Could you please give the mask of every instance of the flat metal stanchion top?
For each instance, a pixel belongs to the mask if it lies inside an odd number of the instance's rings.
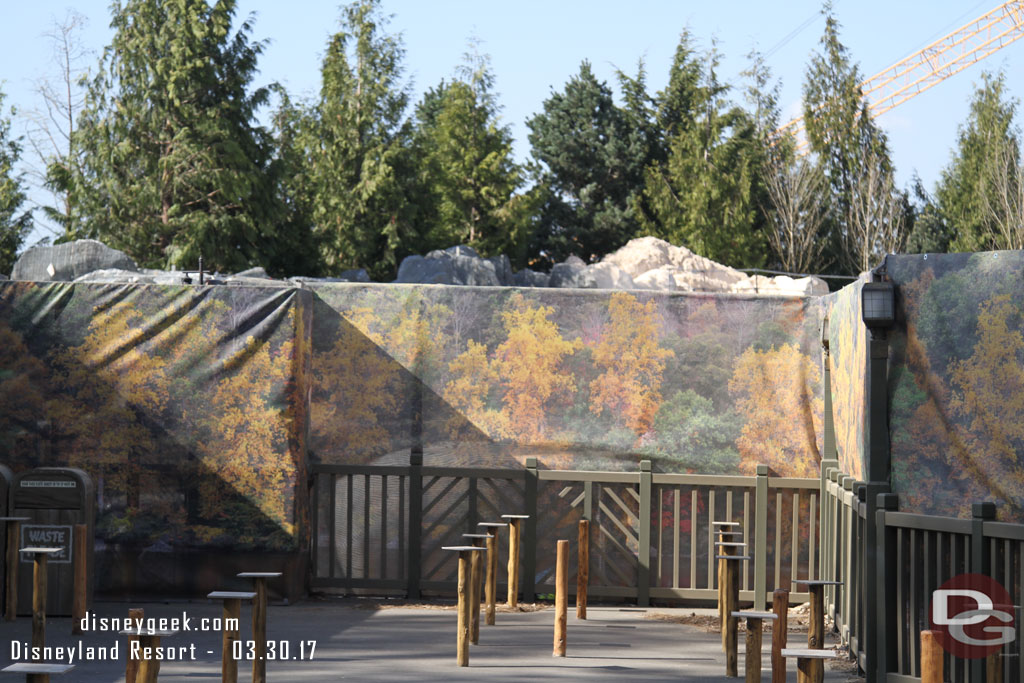
[[[62,552],[63,548],[57,547],[27,547],[19,549],[19,552],[26,553],[43,554],[48,555]]]
[[[235,575],[239,578],[276,578],[282,576],[283,572],[242,572]]]
[[[748,544],[744,542],[732,542],[720,541],[715,543],[715,547],[746,547]]]
[[[745,533],[740,530],[718,529],[714,531],[721,536],[741,536]]]
[[[787,658],[823,659],[836,658],[840,657],[840,653],[830,650],[799,648],[783,648],[781,651],[781,656]]]
[[[256,592],[224,591],[213,591],[207,595],[207,599],[229,599],[250,600],[255,598],[257,594]]]
[[[488,538],[492,535],[485,533],[481,534],[465,533],[461,535],[464,538],[477,539],[475,538],[484,539]]]
[[[478,546],[442,546],[441,550],[452,551],[483,551],[486,549]]]
[[[744,611],[733,611],[729,616],[740,618],[768,619],[770,620],[779,618],[774,612]]]
[[[740,526],[741,524],[740,522],[726,521],[713,521],[711,526],[725,527]]]
[[[833,585],[840,586],[845,584],[842,581],[826,580],[798,580],[793,580],[793,583],[806,585],[811,586],[818,586]]]
[[[481,522],[476,526],[485,528],[489,533],[489,535],[494,535],[497,533],[497,529],[503,527],[507,527],[509,523],[485,522]]]
[[[515,514],[504,514],[500,516],[503,519],[507,519],[511,520],[518,519],[529,519],[530,517],[529,515]]]
[[[28,521],[32,519],[31,517],[13,516],[0,516],[0,522]]]
[[[753,559],[752,556],[723,555],[716,555],[715,559],[723,560],[744,561],[748,561]]]
[[[58,675],[67,673],[76,667],[72,664],[46,663],[29,663],[23,662],[10,665],[0,670],[0,672],[7,673],[46,674],[54,674]]]

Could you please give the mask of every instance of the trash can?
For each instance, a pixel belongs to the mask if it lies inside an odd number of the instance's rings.
[[[95,495],[91,479],[83,470],[72,468],[43,467],[24,472],[15,476],[10,496],[11,515],[28,517],[30,520],[21,523],[19,547],[61,547],[64,551],[48,558],[47,587],[47,614],[53,616],[70,616],[72,612],[74,581],[74,526],[80,524],[86,525],[86,558],[88,570],[86,605],[92,602],[92,587],[93,545],[95,510]],[[22,553],[19,560],[18,585],[18,614],[31,615],[33,581],[32,574],[33,556]]]

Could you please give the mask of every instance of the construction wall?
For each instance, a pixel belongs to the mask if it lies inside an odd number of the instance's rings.
[[[428,465],[514,465],[532,454],[547,468],[634,469],[639,458],[651,458],[661,472],[752,473],[756,464],[765,462],[781,475],[816,476],[818,469],[822,415],[820,309],[817,299],[572,290],[340,284],[315,286],[310,447],[315,462],[405,463],[412,443],[421,440]]]
[[[1024,523],[1024,298],[1024,251],[887,257],[885,267],[889,277],[897,286],[899,324],[890,335],[890,422],[893,486],[900,495],[901,508],[911,511],[970,517],[970,503],[991,500],[997,502],[1000,520]]]
[[[17,470],[40,466],[75,466],[91,474],[97,490],[97,548],[109,555],[124,554],[139,562],[126,577],[121,566],[98,570],[99,590],[116,590],[119,581],[171,586],[179,581],[176,556],[194,550],[216,550],[300,553],[308,546],[305,449],[311,300],[308,291],[289,289],[1,282],[0,293],[0,461]]]
[[[857,281],[821,299],[822,308],[828,319],[830,350],[833,415],[836,437],[836,447],[841,470],[858,480],[863,480],[867,471],[865,435],[868,346],[867,348],[867,330],[862,320],[860,299],[863,281]]]

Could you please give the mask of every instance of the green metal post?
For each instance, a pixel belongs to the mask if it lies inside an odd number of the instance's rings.
[[[876,547],[876,585],[878,590],[874,597],[876,616],[876,629],[875,643],[877,648],[876,670],[874,680],[880,683],[887,681],[888,673],[898,673],[898,657],[896,629],[901,628],[897,621],[898,611],[896,602],[897,588],[897,555],[896,534],[886,529],[886,513],[898,511],[898,495],[891,493],[882,493],[877,496],[874,522]]]
[[[826,570],[829,552],[834,542],[834,532],[829,512],[830,508],[827,502],[828,492],[829,473],[834,469],[838,469],[838,460],[828,458],[821,460],[820,467],[819,506],[819,541],[818,545],[819,551],[819,579],[829,579]]]
[[[767,592],[766,581],[768,505],[768,479],[769,469],[767,465],[760,464],[756,466],[755,500],[755,537],[753,549],[754,555],[754,610],[762,610],[766,608]],[[712,547],[708,552],[714,552]]]
[[[524,482],[524,514],[530,515],[525,521],[521,545],[522,551],[522,567],[521,586],[524,602],[531,603],[535,601],[536,560],[537,552],[538,485],[537,462],[536,457],[530,457],[526,459],[526,468]]]
[[[984,522],[995,520],[996,514],[995,502],[990,502],[973,503],[972,508],[970,563],[970,572],[991,576],[989,553],[985,552],[984,533]],[[985,681],[985,658],[978,658],[970,660],[970,681],[976,682]]]
[[[650,553],[652,494],[652,464],[650,460],[640,461],[639,486],[640,499],[639,503],[638,538],[639,542],[638,567],[638,594],[637,601],[639,606],[649,606],[650,578],[651,573],[650,562]]]

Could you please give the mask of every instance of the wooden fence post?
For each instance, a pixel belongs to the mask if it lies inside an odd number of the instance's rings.
[[[522,522],[530,517],[527,515],[507,514],[500,516],[509,522],[509,544],[507,574],[508,578],[507,595],[507,606],[514,609],[517,605],[520,581],[521,533]]]
[[[507,526],[507,523],[481,522],[477,526],[483,528],[489,535],[486,541],[486,565],[485,596],[486,602],[485,625],[495,625],[498,560],[498,529]]]
[[[766,570],[767,554],[768,494],[768,484],[769,466],[761,464],[756,466],[755,501],[755,537],[753,546],[747,550],[752,550],[754,557],[754,610],[765,610],[767,590],[767,574]],[[776,586],[780,582],[776,576]]]
[[[649,606],[650,602],[649,597],[651,572],[650,563],[650,552],[652,496],[652,465],[650,460],[640,460],[639,489],[640,497],[638,519],[638,573],[637,602],[638,606]]]
[[[536,574],[537,532],[537,519],[538,515],[537,502],[538,485],[537,462],[536,457],[528,457],[526,461],[524,480],[524,513],[529,515],[524,526],[522,576],[521,587],[523,594],[523,600],[528,603],[533,603],[536,598],[535,588]]]
[[[72,635],[82,634],[81,622],[85,615],[87,609],[88,587],[88,563],[87,550],[88,546],[87,535],[88,527],[84,524],[75,524],[73,531],[73,542],[72,546],[73,568],[72,619]]]
[[[726,621],[725,632],[726,658],[726,677],[738,677],[738,619],[732,614],[739,609],[738,602],[738,595],[739,585],[738,578],[740,559],[733,560],[726,560],[727,564],[725,573],[726,587],[725,593],[726,597],[725,614]]]
[[[408,526],[407,575],[407,598],[416,599],[420,598],[422,538],[422,471],[423,457],[422,452],[411,452],[410,457]]]
[[[587,616],[587,595],[589,579],[589,520],[584,519],[579,521],[578,532],[578,554],[577,577],[576,612],[577,619],[585,620]]]
[[[553,656],[563,657],[566,655],[567,625],[568,557],[568,540],[558,540],[556,548],[556,587]]]

